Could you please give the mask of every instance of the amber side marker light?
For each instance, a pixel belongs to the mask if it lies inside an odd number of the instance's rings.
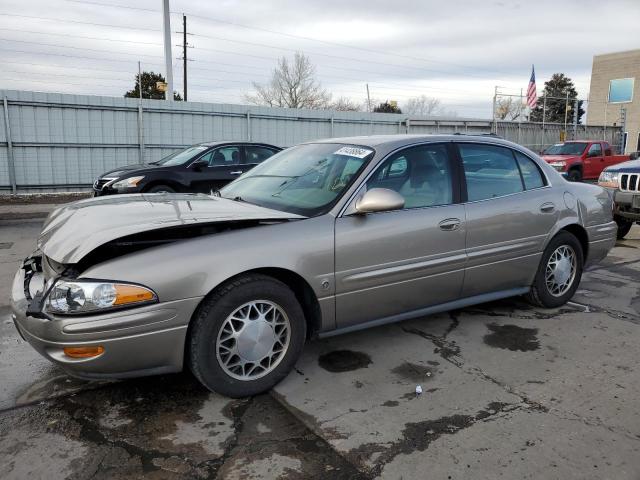
[[[125,305],[135,303],[151,301],[155,299],[153,292],[146,288],[132,285],[115,284],[116,297],[113,303],[113,306]]]
[[[63,350],[65,355],[72,358],[90,358],[95,357],[101,355],[104,351],[104,347],[100,346],[90,346],[88,347],[65,347]]]

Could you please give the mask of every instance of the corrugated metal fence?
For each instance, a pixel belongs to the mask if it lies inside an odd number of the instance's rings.
[[[203,141],[228,140],[248,140],[265,142],[284,147],[319,138],[360,135],[408,133],[451,133],[472,134],[496,132],[502,137],[537,150],[559,140],[562,126],[552,124],[542,125],[530,123],[498,122],[494,124],[489,120],[453,118],[408,118],[404,115],[273,108],[239,105],[153,101],[108,97],[84,96],[18,91],[0,91],[3,102],[3,114],[0,118],[0,191],[47,191],[89,188],[96,176],[110,169],[123,165],[157,160],[180,148]],[[615,145],[619,135],[619,127],[578,126],[576,138],[603,138]]]

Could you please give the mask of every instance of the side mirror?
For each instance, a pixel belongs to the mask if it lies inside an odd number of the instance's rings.
[[[383,188],[373,188],[365,193],[361,198],[356,201],[355,206],[355,211],[360,214],[396,210],[404,208],[405,201],[403,197],[398,193],[392,190]]]
[[[196,161],[190,166],[194,169],[194,170],[199,171],[203,168],[207,168],[210,162],[206,159],[200,159]]]

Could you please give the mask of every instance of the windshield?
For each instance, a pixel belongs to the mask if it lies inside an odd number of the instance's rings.
[[[543,152],[544,155],[581,155],[584,151],[588,143],[576,142],[566,143],[552,145]]]
[[[174,153],[155,162],[151,162],[155,165],[172,166],[181,165],[190,161],[198,155],[203,152],[209,148],[208,146],[199,145],[195,145],[179,151]]]
[[[222,197],[250,203],[265,207],[310,217],[322,214],[329,210],[357,176],[375,152],[370,148],[350,145],[321,143],[301,145],[287,149],[275,155],[225,187],[219,191]]]

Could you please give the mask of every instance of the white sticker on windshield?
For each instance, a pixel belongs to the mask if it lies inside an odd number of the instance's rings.
[[[372,150],[358,147],[345,146],[333,153],[336,155],[342,155],[354,157],[359,158],[363,158],[367,156],[372,153]]]

